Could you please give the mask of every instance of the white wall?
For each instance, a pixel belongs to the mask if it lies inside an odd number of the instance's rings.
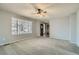
[[[36,23],[36,33],[39,38],[40,35],[40,23],[42,22],[38,21]]]
[[[68,17],[60,18],[55,18],[51,17],[50,20],[50,38],[54,38],[59,39],[69,40],[69,22]]]
[[[78,45],[79,47],[79,11],[77,12],[76,12],[66,17],[60,18],[55,18],[51,17],[50,20],[50,38],[62,39],[65,40],[63,39],[67,40],[68,40],[72,43],[74,43]]]
[[[77,12],[77,21],[76,26],[77,24],[77,31],[76,29],[77,33],[76,31],[77,35],[77,42],[76,43],[78,47],[79,45],[79,9]]]
[[[10,22],[11,22],[10,18],[10,14],[7,15],[7,13],[2,11],[0,11],[0,35],[1,39],[0,40],[0,44],[3,44],[9,42],[11,39],[11,34],[10,36],[11,28],[10,26],[11,26]]]
[[[69,18],[69,38],[71,43],[76,43],[76,13],[74,13],[70,15]]]
[[[1,45],[14,42],[19,40],[32,37],[36,37],[37,33],[36,35],[36,23],[36,22],[38,22],[33,19],[25,17],[19,15],[13,14],[15,13],[11,13],[4,11],[0,10],[0,45]],[[11,19],[13,16],[19,18],[26,20],[28,20],[32,21],[32,33],[28,34],[22,34],[18,36],[13,36],[11,33]]]

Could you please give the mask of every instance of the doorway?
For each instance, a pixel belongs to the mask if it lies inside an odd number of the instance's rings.
[[[44,29],[43,24],[40,24],[40,36],[43,36],[45,34],[43,33]]]
[[[49,24],[47,23],[45,23],[45,33],[46,37],[49,37]]]
[[[49,37],[49,24],[47,23],[41,23],[40,26],[40,36],[45,37]]]

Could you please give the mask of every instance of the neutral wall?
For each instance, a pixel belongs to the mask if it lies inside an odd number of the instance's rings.
[[[61,18],[55,18],[51,17],[50,20],[50,38],[62,39],[65,40],[63,39],[68,40],[70,41],[70,42],[78,45],[79,47],[79,11],[76,12],[68,16]]]
[[[79,9],[77,12],[77,24],[76,22],[77,28],[76,32],[77,34],[77,42],[76,43],[78,47],[79,45]]]
[[[10,36],[11,29],[10,31],[11,27],[11,23],[10,25],[11,20],[10,19],[11,15],[6,13],[7,12],[0,11],[0,35],[1,39],[0,40],[0,44],[3,44],[9,42],[11,39],[11,34]]]
[[[76,13],[74,13],[70,15],[69,18],[69,38],[71,43],[76,43]]]
[[[41,21],[37,21],[36,24],[36,32],[38,38],[40,35],[40,25]]]
[[[36,32],[37,34],[36,29],[36,23],[37,21],[33,19],[25,17],[19,15],[13,14],[15,13],[11,13],[4,11],[0,10],[0,44],[3,44],[15,42],[15,41],[27,38],[34,37],[37,35]],[[28,34],[22,34],[17,36],[13,36],[11,33],[11,19],[12,17],[16,17],[21,19],[28,20],[32,21],[32,33]]]
[[[60,18],[55,18],[51,17],[50,20],[50,38],[54,38],[59,39],[69,40],[69,22],[68,17]]]

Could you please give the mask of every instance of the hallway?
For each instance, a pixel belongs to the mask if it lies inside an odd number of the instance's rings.
[[[79,54],[78,51],[79,48],[65,40],[52,39],[48,38],[33,38],[29,39],[25,39],[21,41],[8,45],[0,46],[0,54],[3,55],[75,55]]]

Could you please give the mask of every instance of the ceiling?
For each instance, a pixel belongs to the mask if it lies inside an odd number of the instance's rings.
[[[28,17],[34,18],[38,20],[40,20],[49,21],[47,20],[51,17],[49,16],[56,17],[62,17],[67,16],[75,12],[79,9],[79,4],[75,3],[34,3],[36,4],[32,3],[5,3],[7,4],[3,3],[5,4],[0,4],[0,9],[12,12],[18,14]],[[34,6],[46,11],[47,11],[47,13],[45,17],[36,16],[35,13],[34,15],[35,10]]]

